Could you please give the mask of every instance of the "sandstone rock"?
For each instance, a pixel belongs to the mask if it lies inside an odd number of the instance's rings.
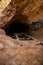
[[[8,22],[8,24],[12,21],[10,21],[13,17],[13,19],[17,18],[15,19],[19,18],[20,21],[21,18],[18,17],[22,17],[22,22],[23,21],[27,23],[32,23],[34,20],[34,22],[38,20],[43,17],[43,0],[37,0],[39,1],[35,0],[37,1],[33,0],[20,0],[16,1],[18,0],[14,1],[16,0],[11,0],[11,2],[9,4],[2,13],[4,13],[5,16],[1,17],[0,20],[2,23],[3,21],[3,24],[7,24]],[[23,18],[26,20],[26,21],[23,20]],[[6,25],[4,25],[4,26],[5,26]]]
[[[1,29],[0,30],[0,52],[1,50],[0,55],[0,65],[43,65],[43,45],[41,45],[37,42],[40,42],[35,39],[27,41],[20,41],[19,43],[19,40],[15,40],[10,37],[4,34],[6,33]],[[11,22],[12,24],[12,20],[19,20],[17,19],[21,20],[21,23],[23,21],[27,23],[32,23],[32,22],[37,20],[41,18],[42,16],[43,18],[43,0],[11,0],[11,1],[8,6],[8,8],[7,6],[3,12],[2,12],[5,16],[2,17],[1,15],[0,20],[0,26],[1,24],[0,28],[1,27],[5,26],[6,28],[6,25],[10,24]]]
[[[4,35],[6,34],[4,30],[2,29],[0,29],[0,36],[1,34]]]
[[[38,43],[36,39],[34,39],[30,41],[20,41],[20,43],[16,40],[15,40],[8,36],[4,35],[0,35],[0,43],[1,45],[1,43],[4,45],[4,49],[3,50],[0,54],[0,65],[36,65],[34,64],[39,65],[43,65],[43,46],[41,45],[37,45],[37,43]],[[14,45],[14,47],[11,47],[9,44],[9,43]],[[21,42],[22,46],[20,44]],[[2,46],[0,45],[1,47],[2,49]]]
[[[0,3],[0,12],[4,10],[11,1],[12,0],[1,0]]]
[[[3,43],[2,45],[0,41],[0,51],[4,48],[3,45]]]

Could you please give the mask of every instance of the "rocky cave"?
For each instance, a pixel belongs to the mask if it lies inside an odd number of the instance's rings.
[[[0,65],[43,65],[43,0],[0,0]]]
[[[13,33],[28,33],[29,31],[29,24],[24,22],[27,22],[21,18],[16,19],[12,18],[10,21],[10,23],[8,25],[4,26],[4,31],[5,29],[6,34],[12,37],[13,37]],[[25,18],[24,17],[24,19],[25,19]],[[21,21],[21,19],[22,19],[22,20]]]

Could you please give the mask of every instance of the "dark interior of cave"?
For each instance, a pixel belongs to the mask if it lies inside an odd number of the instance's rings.
[[[13,34],[14,33],[28,33],[29,29],[29,24],[23,23],[23,20],[22,22],[19,20],[14,20],[13,22],[9,24],[10,25],[6,27],[8,28],[5,29],[7,35],[11,36],[12,38]]]

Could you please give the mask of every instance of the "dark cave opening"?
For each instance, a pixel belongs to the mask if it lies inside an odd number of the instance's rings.
[[[16,33],[28,33],[29,31],[29,24],[21,22],[21,21],[16,20],[14,21],[8,25],[8,26],[5,30],[7,35],[11,36],[12,38],[13,36],[13,34]]]

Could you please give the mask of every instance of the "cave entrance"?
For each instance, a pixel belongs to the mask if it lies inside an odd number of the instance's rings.
[[[29,30],[29,25],[27,23],[23,23],[23,20],[22,22],[19,20],[13,20],[15,21],[11,21],[13,22],[9,24],[5,31],[6,31],[6,34],[12,37],[13,37],[13,34],[16,33],[27,33]]]

